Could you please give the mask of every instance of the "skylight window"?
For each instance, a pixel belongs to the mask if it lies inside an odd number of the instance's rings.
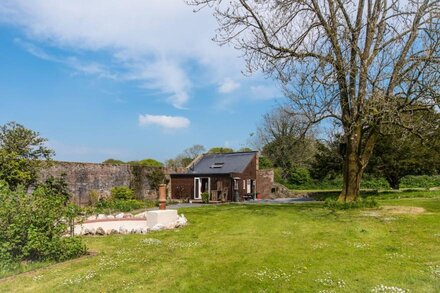
[[[224,162],[214,162],[216,163],[212,164],[210,168],[222,168],[224,164]]]

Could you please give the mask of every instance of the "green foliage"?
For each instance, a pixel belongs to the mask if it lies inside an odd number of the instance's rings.
[[[165,175],[163,170],[161,169],[154,169],[156,170],[152,170],[149,175],[149,179],[150,187],[155,190],[157,190],[159,189],[159,185],[164,183],[165,181]]]
[[[112,199],[117,200],[129,200],[134,199],[134,194],[133,190],[126,186],[116,186],[118,187],[113,187],[111,190],[111,195]]]
[[[0,182],[0,263],[15,263],[21,261],[60,261],[76,257],[85,253],[86,249],[80,238],[74,237],[64,238],[69,220],[75,217],[77,210],[73,210],[70,205],[65,204],[64,197],[57,193],[56,189],[50,184],[40,184],[31,194],[27,194],[21,186],[11,191],[6,182]]]
[[[254,150],[248,147],[243,147],[239,149],[238,148],[237,152],[253,152]]]
[[[0,180],[6,181],[11,189],[15,189],[19,184],[27,187],[36,182],[38,176],[38,172],[53,155],[53,151],[49,149],[45,146],[46,139],[40,137],[38,132],[27,129],[23,126],[14,122],[10,122],[0,127]]]
[[[425,175],[418,176],[408,175],[410,176],[406,176],[401,179],[401,184],[400,184],[402,188],[425,188],[440,187],[440,175],[431,176]]]
[[[268,157],[264,156],[260,156],[259,159],[259,168],[262,169],[268,169],[273,168],[273,163]]]
[[[343,163],[343,159],[339,151],[339,137],[337,136],[331,142],[326,144],[321,142],[317,142],[317,151],[313,161],[310,167],[310,173],[313,178],[319,180],[323,180],[326,178],[334,178],[341,174],[342,174]]]
[[[383,135],[379,137],[377,142],[367,170],[368,172],[382,176],[387,180],[391,188],[395,189],[399,189],[403,177],[409,175],[432,175],[440,172],[440,133],[437,129],[436,135],[428,136],[423,142],[417,137],[399,129],[395,129],[390,135]]]
[[[100,192],[97,190],[91,190],[89,193],[88,198],[89,196],[89,206],[95,206],[98,202],[100,198]]]
[[[208,153],[232,153],[235,151],[231,148],[225,147],[212,147],[214,148],[209,149]]]
[[[128,162],[128,164],[135,165],[137,165],[145,167],[163,167],[163,164],[160,162],[154,159],[149,158],[147,159],[136,161],[132,161]]]
[[[208,192],[204,192],[201,194],[202,200],[202,202],[207,203],[209,203],[209,197],[210,197]]]
[[[68,185],[65,179],[66,175],[67,174],[62,174],[60,178],[56,178],[52,176],[51,176],[46,180],[45,185],[48,190],[49,188],[49,192],[55,194],[63,199],[63,202],[65,206],[68,202],[70,198],[70,192],[68,188]]]
[[[281,184],[284,184],[288,183],[283,179],[283,172],[281,168],[274,168],[274,181]]]
[[[127,164],[123,161],[119,160],[110,158],[111,159],[108,159],[102,162],[104,164],[112,164],[116,165]]]
[[[151,208],[155,206],[157,202],[150,200],[137,200],[133,199],[129,200],[114,200],[112,199],[108,200],[100,199],[94,207],[89,207],[87,210],[87,214],[105,213],[109,214],[117,212],[129,212],[134,210],[141,209]]]
[[[340,202],[336,200],[331,198],[327,198],[325,201],[324,205],[328,208],[334,210],[345,210],[349,209],[368,208],[374,208],[378,207],[378,203],[377,200],[371,197],[365,198],[367,199],[358,198],[358,200],[351,202]]]
[[[274,167],[278,167],[282,169],[282,176],[284,180],[289,181],[289,172],[298,168],[308,168],[314,158],[315,150],[315,140],[312,138],[304,138],[293,135],[289,135],[287,136],[281,136],[266,144],[263,148],[262,154],[272,162]]]
[[[287,178],[288,183],[294,185],[306,185],[311,183],[312,182],[312,178],[310,176],[308,169],[304,168],[295,168],[288,171]]]

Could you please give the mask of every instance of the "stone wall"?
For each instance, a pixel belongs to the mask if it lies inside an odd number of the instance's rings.
[[[89,203],[89,197],[91,191],[98,191],[101,197],[108,197],[113,187],[125,185],[131,187],[135,192],[136,198],[141,199],[156,199],[157,195],[155,190],[151,189],[149,182],[149,174],[156,168],[151,168],[138,166],[105,164],[87,163],[61,162],[54,162],[50,167],[42,171],[40,175],[40,180],[44,180],[51,176],[56,177],[60,177],[65,173],[65,178],[69,188],[73,195],[73,201],[78,204],[85,205]],[[164,169],[165,173],[171,172]]]
[[[261,170],[257,170],[256,186],[256,190],[257,194],[259,194],[261,198],[269,198],[271,197],[272,189],[274,185],[274,171],[271,169],[263,169]]]

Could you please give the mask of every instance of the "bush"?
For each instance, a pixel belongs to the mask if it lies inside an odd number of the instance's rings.
[[[201,194],[202,200],[204,203],[209,203],[209,194],[208,192],[204,192]]]
[[[400,183],[401,188],[423,188],[440,187],[440,175],[430,176],[426,175],[418,176],[413,176],[409,175],[411,176],[406,176],[401,179],[401,185]]]
[[[296,185],[306,185],[311,183],[312,179],[309,172],[306,168],[294,168],[288,172],[287,177],[289,184]]]
[[[86,248],[81,239],[76,237],[63,237],[67,230],[68,219],[72,217],[72,208],[64,203],[64,197],[59,195],[50,183],[38,186],[31,194],[27,194],[21,186],[14,191],[11,191],[6,183],[0,181],[0,263],[16,263],[22,261],[62,261],[85,254]]]
[[[88,208],[86,213],[89,214],[104,213],[109,214],[117,212],[129,212],[137,209],[150,208],[155,206],[156,202],[152,200],[134,200],[136,199],[128,200],[112,200],[114,199],[106,200],[103,199],[98,201],[95,207]]]
[[[368,197],[365,199],[359,198],[359,199],[353,202],[346,202],[342,203],[332,198],[327,198],[325,201],[324,205],[328,208],[334,210],[345,210],[349,209],[366,208],[373,208],[378,207],[378,203],[374,198]]]
[[[89,206],[94,206],[99,202],[100,198],[100,192],[97,190],[91,190],[88,195],[89,195],[89,203],[88,201]]]
[[[126,186],[118,186],[111,189],[111,196],[113,200],[130,200],[134,199],[134,191],[128,187]]]

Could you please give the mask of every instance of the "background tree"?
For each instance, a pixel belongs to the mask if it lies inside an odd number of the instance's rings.
[[[209,149],[208,153],[231,153],[235,151],[231,148],[225,147],[211,147],[213,148]]]
[[[311,165],[310,171],[312,178],[319,180],[323,180],[327,178],[334,178],[342,174],[343,166],[343,158],[340,152],[340,142],[337,137],[336,137],[327,142],[317,142],[317,151],[314,159]]]
[[[102,162],[104,164],[115,164],[113,165],[127,164],[123,161],[119,160],[110,158],[111,159],[108,159]]]
[[[399,189],[401,180],[404,176],[411,175],[431,175],[438,174],[440,170],[440,129],[430,135],[426,135],[424,141],[412,134],[406,132],[400,129],[396,129],[392,134],[382,135],[379,137],[369,165],[366,172],[380,175],[384,177],[392,189]]]
[[[163,167],[163,164],[160,162],[156,160],[151,158],[146,158],[148,159],[145,159],[137,161],[129,161],[128,164],[141,166],[148,167]]]
[[[186,149],[180,154],[173,159],[170,159],[166,161],[166,166],[171,168],[186,167],[198,156],[204,153],[206,150],[204,146],[196,144]]]
[[[281,177],[285,180],[289,180],[290,175],[295,175],[300,168],[308,168],[315,155],[315,140],[311,132],[307,137],[304,132],[306,125],[304,118],[299,115],[292,114],[289,108],[281,105],[265,115],[257,129],[257,134],[255,137],[256,142],[254,144],[260,146],[262,155],[268,158],[274,167],[281,168]]]
[[[205,147],[202,145],[197,144],[188,148],[183,151],[183,155],[187,158],[194,159],[198,156],[202,154],[206,151]]]
[[[440,83],[439,52],[440,47],[439,30],[439,0],[433,0],[363,0],[359,1],[343,0],[279,0],[257,1],[233,0],[226,2],[219,0],[188,0],[192,5],[213,7],[220,28],[215,39],[222,44],[231,43],[243,53],[249,73],[259,70],[280,80],[294,110],[306,116],[311,124],[330,118],[340,121],[345,145],[343,174],[344,184],[339,201],[353,201],[358,197],[361,179],[380,133],[390,124],[398,125],[408,130],[415,131],[413,117],[402,114],[431,109],[439,104],[439,87]]]
[[[22,185],[26,188],[36,182],[39,170],[52,158],[54,152],[45,146],[47,139],[40,137],[39,133],[26,128],[23,126],[14,122],[10,122],[0,127],[0,180],[6,181],[11,189],[16,189],[18,185]]]

